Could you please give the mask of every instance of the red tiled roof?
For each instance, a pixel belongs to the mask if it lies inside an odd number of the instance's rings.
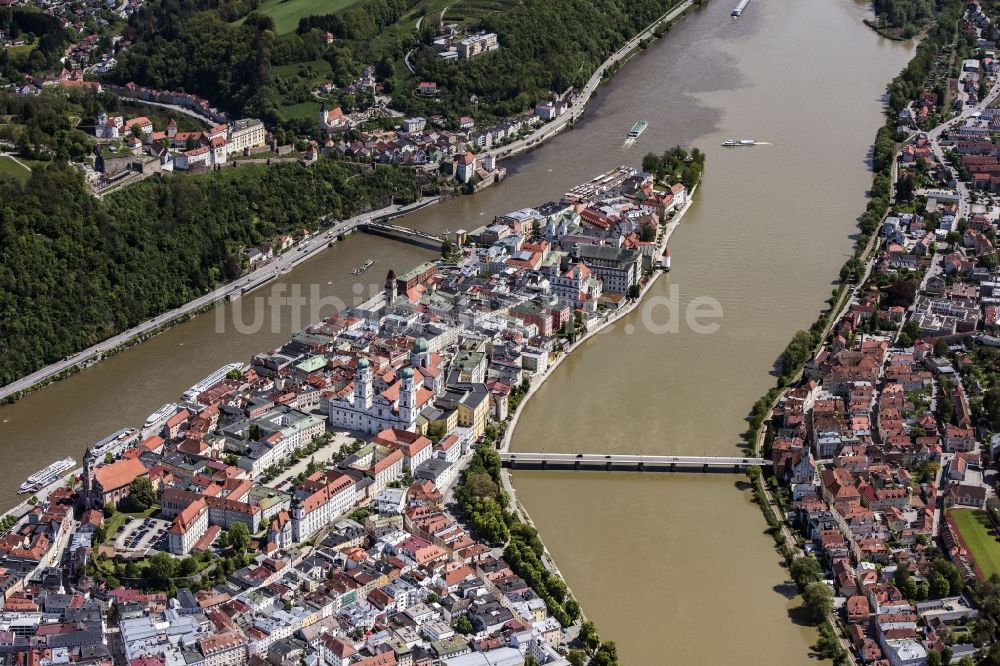
[[[94,474],[95,479],[100,485],[104,492],[109,492],[128,485],[136,478],[146,474],[148,470],[142,462],[137,459],[124,459],[110,464],[98,467]]]

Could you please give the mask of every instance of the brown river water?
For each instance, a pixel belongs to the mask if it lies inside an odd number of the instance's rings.
[[[883,87],[910,58],[914,44],[885,41],[862,24],[868,6],[853,0],[752,0],[739,21],[728,17],[734,1],[712,0],[627,64],[598,94],[577,126],[534,152],[507,163],[509,177],[499,186],[406,216],[400,223],[429,231],[472,229],[500,213],[558,198],[568,188],[620,163],[639,165],[643,154],[681,144],[707,152],[707,171],[696,201],[671,239],[674,271],[656,283],[643,307],[589,342],[559,367],[523,410],[511,445],[515,450],[735,455],[748,409],[772,383],[771,366],[793,333],[814,321],[848,252],[856,218],[863,209],[870,144],[882,118]],[[617,641],[623,662],[635,666],[663,664],[802,664],[816,633],[790,622],[788,586],[760,514],[735,475],[515,472],[515,487],[574,592],[605,638]],[[120,427],[141,424],[148,414],[221,365],[285,342],[297,323],[289,308],[269,309],[260,330],[240,334],[231,323],[237,314],[250,323],[272,284],[217,312],[203,315],[0,410],[0,441],[5,452],[0,504],[16,504],[15,489],[28,474],[61,457],[81,458],[84,447]],[[350,269],[370,257],[378,261],[364,276],[365,290],[380,285],[388,268],[405,269],[435,254],[385,239],[355,235],[283,276],[276,284],[349,302],[357,293]],[[698,297],[714,298],[724,312],[713,335],[695,332],[684,320],[684,309]],[[632,148],[623,146],[626,131],[640,118],[650,125]],[[719,143],[728,138],[762,140],[772,145],[726,150]],[[671,300],[677,305],[676,332],[667,323]]]

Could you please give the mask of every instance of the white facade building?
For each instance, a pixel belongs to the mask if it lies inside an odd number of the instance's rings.
[[[263,123],[256,119],[242,119],[230,124],[227,143],[227,150],[230,155],[247,149],[265,145],[266,133]]]
[[[292,538],[296,543],[307,539],[322,527],[348,512],[354,507],[356,500],[355,482],[349,475],[338,475],[306,498],[294,500],[291,508],[292,528]]]
[[[209,524],[208,517],[208,508],[204,500],[199,498],[190,504],[176,516],[168,531],[168,547],[170,552],[175,555],[187,555],[202,536],[206,533]]]
[[[457,50],[459,58],[464,59],[469,59],[473,57],[499,49],[498,35],[495,33],[484,33],[469,37],[459,42],[457,46]]]
[[[344,396],[329,398],[329,423],[334,427],[373,433],[392,428],[414,431],[418,415],[432,398],[432,391],[418,384],[417,377],[412,368],[406,367],[400,372],[401,378],[381,393],[376,394],[373,387],[374,379],[370,362],[363,358],[358,361],[352,392]]]

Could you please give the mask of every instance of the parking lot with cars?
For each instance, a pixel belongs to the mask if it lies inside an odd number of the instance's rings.
[[[136,518],[126,523],[115,541],[117,547],[126,550],[142,552],[153,548],[166,550],[167,530],[171,522],[162,519],[150,518],[140,519]]]

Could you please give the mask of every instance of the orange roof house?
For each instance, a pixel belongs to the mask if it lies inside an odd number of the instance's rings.
[[[128,496],[128,485],[137,478],[148,474],[148,470],[140,460],[135,458],[126,458],[107,465],[102,465],[95,470],[93,481],[90,492],[90,506],[95,506],[107,504],[115,504]]]

